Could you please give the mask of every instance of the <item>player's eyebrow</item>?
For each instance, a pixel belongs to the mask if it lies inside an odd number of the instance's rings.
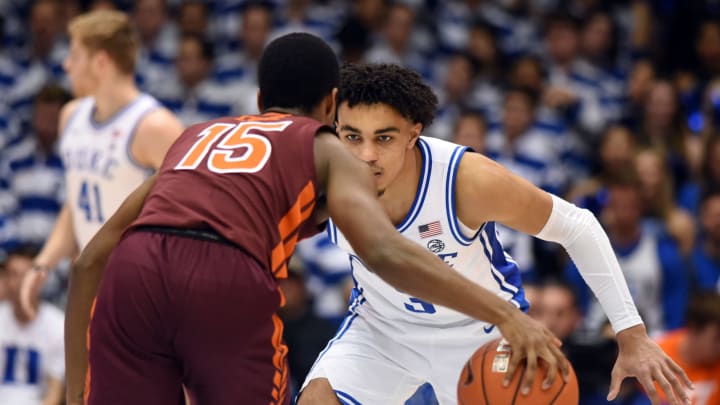
[[[346,124],[345,124],[340,127],[341,132],[342,131],[348,131],[357,133],[361,133],[362,132],[358,129]]]
[[[396,127],[387,127],[385,128],[379,129],[374,132],[376,135],[385,134],[391,132],[399,132],[399,129]]]

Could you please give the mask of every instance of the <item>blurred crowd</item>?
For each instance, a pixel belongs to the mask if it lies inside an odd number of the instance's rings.
[[[415,69],[434,89],[440,101],[436,118],[423,134],[454,141],[492,158],[539,186],[593,212],[605,227],[646,326],[653,336],[691,341],[695,351],[686,363],[694,367],[711,367],[720,376],[720,168],[720,40],[720,2],[708,0],[289,0],[258,1],[246,0],[3,0],[0,4],[0,250],[5,266],[0,282],[0,301],[15,294],[10,263],[15,254],[24,257],[47,238],[64,198],[63,169],[57,147],[60,106],[72,98],[62,64],[68,49],[66,22],[88,9],[118,8],[131,14],[141,41],[136,80],[141,89],[155,96],[187,125],[225,115],[256,113],[256,64],[266,44],[275,37],[293,31],[308,31],[329,41],[343,62],[381,62],[401,64]],[[580,377],[584,404],[603,403],[616,349],[604,313],[561,248],[499,226],[500,239],[521,268],[532,306],[531,314],[548,323],[562,339]],[[298,384],[345,314],[352,279],[348,258],[321,235],[299,245],[291,276],[282,283],[288,302],[284,314],[294,384]],[[67,262],[46,286],[43,296],[62,310],[67,282]],[[0,364],[0,403],[4,386],[16,380],[11,366]],[[642,394],[630,383],[622,398],[625,403],[643,403]],[[697,405],[718,405],[702,401],[702,391],[720,397],[719,376],[715,386],[698,392]],[[433,403],[430,390],[422,390],[410,403]],[[9,363],[18,349],[2,348]],[[55,365],[47,374],[62,378]]]

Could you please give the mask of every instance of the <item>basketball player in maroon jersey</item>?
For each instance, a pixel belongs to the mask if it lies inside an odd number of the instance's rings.
[[[339,70],[334,53],[322,40],[307,34],[288,34],[269,44],[259,64],[259,115],[218,119],[193,126],[185,131],[169,151],[159,173],[135,191],[91,241],[75,264],[69,294],[66,327],[68,404],[181,404],[184,384],[194,404],[288,404],[286,348],[282,340],[282,324],[275,313],[284,300],[275,280],[286,276],[288,262],[297,241],[320,231],[329,213],[362,259],[390,284],[424,300],[443,305],[497,325],[519,355],[548,362],[550,373],[567,375],[567,364],[550,331],[489,291],[470,282],[428,251],[399,235],[376,200],[376,189],[369,166],[352,156],[327,125],[334,120]]]

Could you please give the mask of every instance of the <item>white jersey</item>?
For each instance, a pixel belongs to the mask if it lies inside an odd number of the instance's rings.
[[[494,222],[485,223],[479,230],[472,230],[458,220],[455,210],[455,181],[460,160],[467,148],[434,138],[420,137],[418,143],[422,156],[422,170],[415,200],[407,216],[397,228],[405,237],[425,247],[470,280],[494,292],[523,310],[528,308],[521,285],[520,273],[517,265],[509,255],[505,253],[499,240]],[[367,269],[355,254],[351,253],[351,264],[356,285],[355,298],[350,310],[364,315],[376,315],[388,321],[404,321],[416,325],[439,327],[457,326],[474,322],[468,316],[448,308],[426,302],[401,292],[388,284],[375,274]],[[347,251],[353,252],[348,242],[331,221],[327,227],[331,240]],[[485,325],[486,333],[492,329],[492,325]]]
[[[72,213],[74,231],[80,249],[84,248],[103,223],[114,213],[125,198],[152,173],[152,169],[142,166],[133,159],[130,150],[135,131],[141,120],[150,112],[161,106],[152,96],[142,94],[103,123],[98,123],[94,120],[95,102],[91,97],[80,100],[62,133],[60,148],[62,158],[66,173],[66,194]]]
[[[64,315],[58,308],[44,302],[40,306],[37,318],[26,325],[19,325],[14,316],[11,304],[6,301],[0,303],[0,374],[0,404],[35,405],[41,403],[47,378],[51,377],[63,381],[65,371],[63,329]]]

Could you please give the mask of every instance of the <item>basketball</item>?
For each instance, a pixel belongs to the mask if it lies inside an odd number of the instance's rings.
[[[503,380],[507,369],[510,363],[510,349],[505,342],[498,347],[502,339],[498,338],[479,348],[468,361],[462,371],[458,385],[458,404],[466,405],[577,405],[579,400],[578,385],[574,370],[570,367],[569,381],[566,383],[559,372],[552,386],[546,390],[542,390],[541,386],[545,376],[545,369],[542,365],[537,370],[529,395],[524,395],[520,392],[521,380],[525,370],[525,365],[521,363],[515,373],[508,387],[503,387]]]

